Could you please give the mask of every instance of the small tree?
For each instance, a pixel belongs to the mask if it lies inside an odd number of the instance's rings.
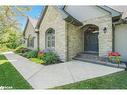
[[[20,42],[21,33],[19,32],[20,30],[20,23],[18,21],[17,17],[25,17],[27,12],[29,12],[31,9],[31,7],[25,6],[0,6],[0,45],[8,46],[10,48],[14,48],[18,46]]]

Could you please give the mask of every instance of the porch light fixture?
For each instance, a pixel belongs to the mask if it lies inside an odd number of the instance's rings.
[[[107,31],[107,28],[105,26],[103,29],[104,33],[108,32]]]
[[[35,28],[35,33],[39,33],[39,29]]]

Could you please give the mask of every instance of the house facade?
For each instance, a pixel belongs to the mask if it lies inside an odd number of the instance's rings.
[[[25,28],[23,34],[23,38],[25,39],[25,43],[24,43],[26,47],[33,50],[37,50],[38,46],[37,41],[38,36],[37,38],[37,32],[36,34],[35,29],[37,22],[37,20],[30,17],[27,17],[27,20]]]
[[[78,54],[81,53],[85,53],[96,54],[99,56],[106,56],[109,51],[116,51],[122,53],[123,59],[124,60],[126,60],[126,56],[125,51],[127,50],[126,47],[127,45],[122,42],[126,38],[122,36],[127,36],[126,31],[127,30],[126,25],[127,27],[126,21],[122,19],[122,13],[109,7],[105,6],[66,6],[62,7],[54,6],[46,6],[41,16],[36,25],[36,30],[38,30],[34,32],[36,35],[36,39],[39,39],[34,42],[39,44],[35,45],[35,48],[39,47],[41,49],[50,49],[56,52],[60,57],[62,61],[66,61],[71,60]],[[24,33],[28,36],[27,33],[30,34],[29,32]],[[121,39],[119,35],[122,35],[120,36],[124,39]]]

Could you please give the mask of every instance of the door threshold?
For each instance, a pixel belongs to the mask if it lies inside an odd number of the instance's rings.
[[[93,54],[98,55],[99,53],[95,51],[84,51],[84,53],[89,54]]]

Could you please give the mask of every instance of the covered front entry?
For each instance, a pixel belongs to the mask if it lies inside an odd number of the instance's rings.
[[[85,52],[98,53],[99,49],[98,41],[98,37],[99,31],[98,33],[99,29],[98,26],[90,24],[86,25],[83,27],[85,28],[84,31],[84,50]]]

